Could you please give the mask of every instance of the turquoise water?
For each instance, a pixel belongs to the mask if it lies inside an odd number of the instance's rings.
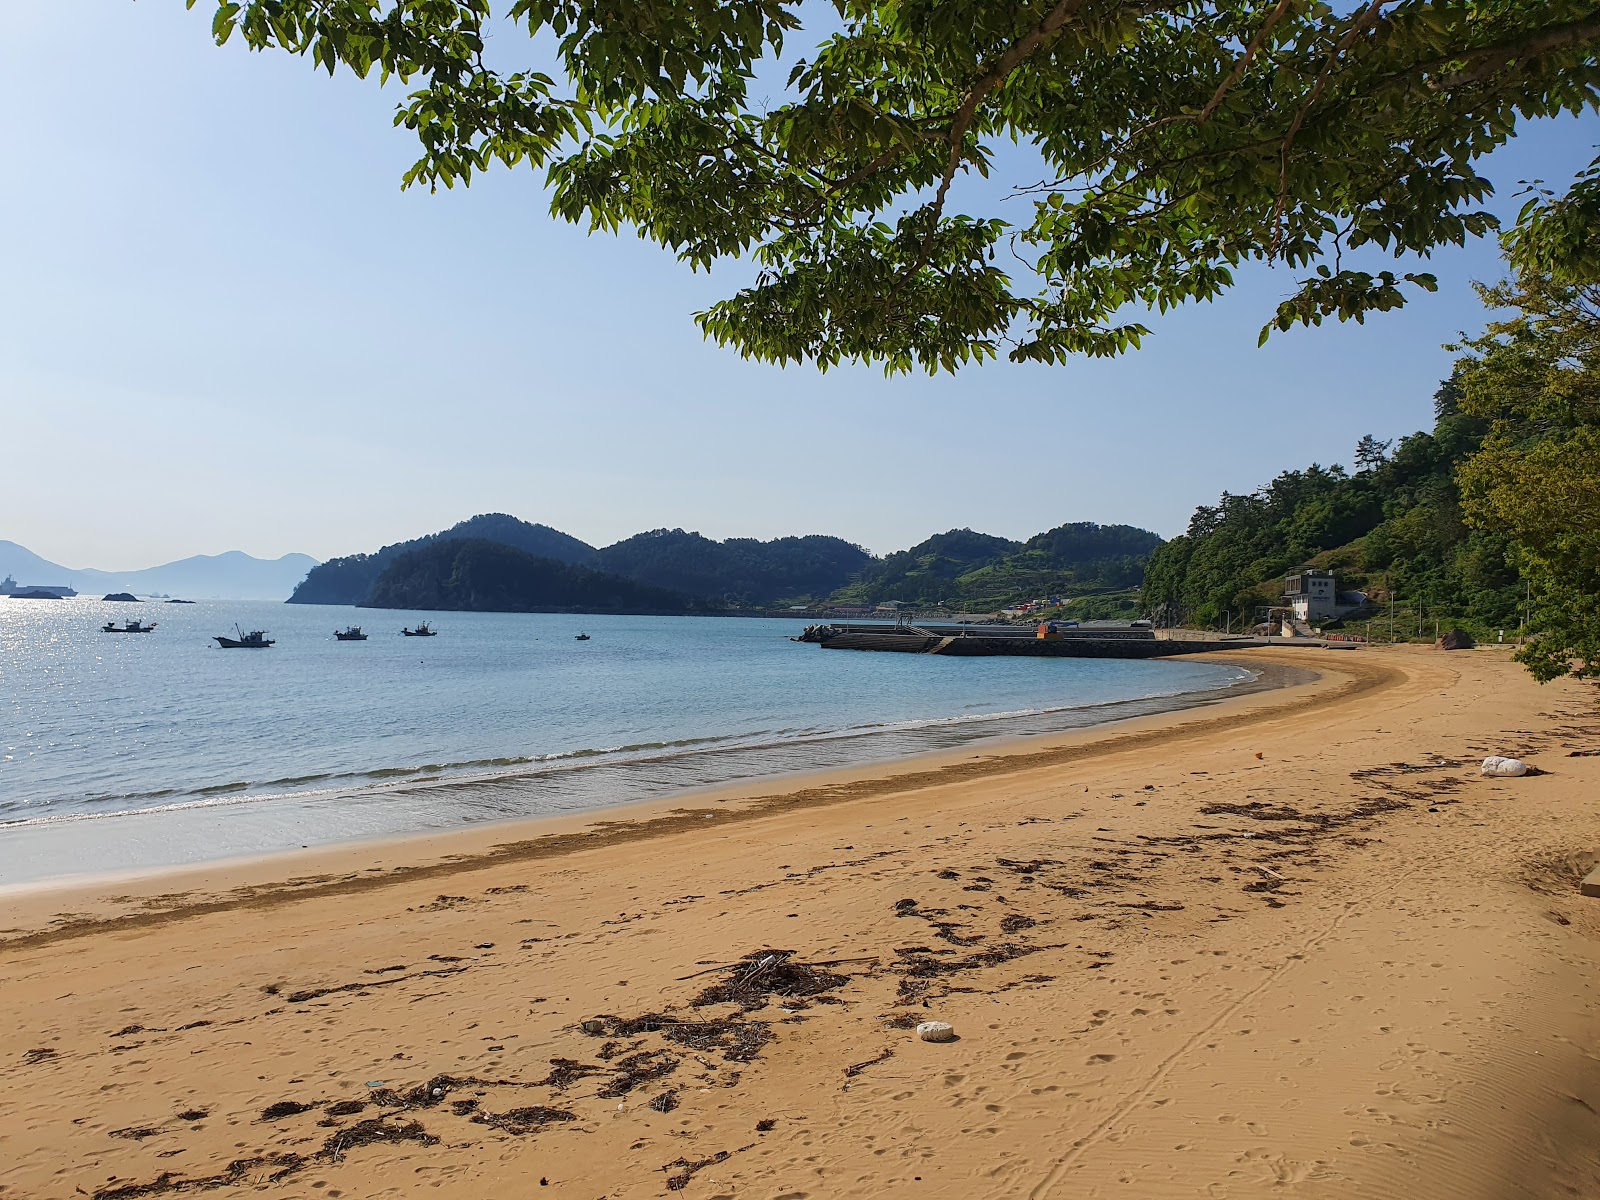
[[[257,603],[140,604],[0,600],[0,884],[78,872],[159,866],[611,805],[764,775],[882,760],[986,737],[1051,731],[1160,708],[1252,678],[1242,667],[1198,663],[1006,658],[970,659],[829,651],[789,641],[801,621],[399,612]],[[211,638],[237,624],[268,630],[278,643],[268,650],[221,650]],[[135,616],[160,623],[151,635],[109,635],[97,627]],[[439,637],[402,638],[400,626],[431,617]],[[354,621],[371,634],[367,642],[337,643],[331,633]]]

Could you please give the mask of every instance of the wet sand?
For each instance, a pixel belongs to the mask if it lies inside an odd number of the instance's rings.
[[[1228,660],[1321,671],[1319,682],[1081,733],[607,814],[234,864],[143,880],[1,897],[0,1196],[527,1197],[1139,1196],[1415,1196],[1419,1198],[1599,1195],[1600,904],[1575,887],[1600,843],[1600,756],[1600,721],[1592,689],[1566,682],[1539,689],[1500,651],[1401,650],[1246,652]],[[1479,779],[1475,762],[1489,752],[1525,754],[1549,774],[1514,781]],[[923,1044],[907,1027],[927,1018],[953,1022],[958,1042]]]

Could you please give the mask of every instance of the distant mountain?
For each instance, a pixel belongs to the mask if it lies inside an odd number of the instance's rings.
[[[526,522],[503,513],[477,515],[441,532],[386,546],[375,552],[330,559],[311,570],[289,598],[290,603],[360,605],[368,598],[386,568],[401,556],[442,540],[483,540],[514,548],[527,554],[569,564],[588,563],[596,553],[592,546],[551,527]]]
[[[90,568],[72,569],[44,559],[12,541],[0,541],[0,576],[12,575],[19,584],[69,584],[81,593],[95,595],[124,591],[142,595],[163,594],[194,598],[281,600],[290,594],[307,573],[318,565],[316,559],[303,554],[289,554],[274,560],[259,559],[235,550],[221,554],[195,556],[147,569],[125,572],[108,572]]]
[[[699,602],[696,610],[763,609],[830,599],[843,604],[874,604],[892,600],[927,606],[941,602],[985,612],[1018,601],[1073,592],[1078,596],[1130,589],[1139,583],[1144,563],[1162,542],[1155,533],[1125,525],[1064,524],[1023,542],[965,529],[950,530],[880,559],[845,539],[823,535],[715,540],[683,529],[652,529],[599,549],[558,530],[502,514],[484,514],[461,522],[447,530],[382,548],[376,552],[332,559],[313,568],[289,600],[300,603],[422,607],[421,596],[440,594],[446,583],[425,572],[453,559],[454,550],[420,560],[407,570],[424,572],[403,584],[388,572],[403,557],[447,543],[470,541],[494,544],[538,558],[602,573]],[[538,599],[557,583],[542,577],[535,587],[525,572],[496,602],[516,608],[568,607],[565,600]],[[466,561],[475,566],[489,562],[480,547]],[[664,600],[647,605],[654,611],[669,611]]]
[[[594,559],[601,568],[623,577],[733,605],[761,607],[781,602],[800,602],[829,595],[875,561],[867,551],[840,538],[818,535],[771,539],[731,538],[720,542],[680,529],[660,529],[642,533],[600,550]]]
[[[439,539],[392,558],[365,599],[366,607],[458,611],[531,612],[542,611],[572,611],[590,613],[679,614],[697,611],[702,602],[683,594],[638,583],[608,573],[532,555],[503,544],[480,539]]]

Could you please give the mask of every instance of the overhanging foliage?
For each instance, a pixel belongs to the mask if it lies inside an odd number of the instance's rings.
[[[1497,222],[1480,207],[1492,187],[1472,164],[1512,136],[1519,121],[1597,107],[1599,18],[1590,0],[1372,0],[1353,8],[1299,0],[840,0],[807,5],[751,0],[230,0],[215,10],[214,34],[308,56],[321,66],[420,82],[396,114],[424,149],[405,183],[452,187],[497,162],[546,170],[557,215],[602,231],[633,227],[697,269],[740,256],[758,264],[756,281],[697,316],[706,334],[748,356],[775,362],[877,360],[889,371],[950,369],[1004,352],[1017,361],[1055,362],[1070,354],[1110,355],[1138,345],[1147,330],[1126,314],[1217,297],[1243,263],[1270,259],[1296,271],[1299,284],[1262,332],[1399,307],[1409,287],[1432,288],[1428,274],[1347,268],[1343,254],[1366,245],[1402,258],[1493,231]],[[1551,266],[1600,253],[1589,222],[1600,188],[1592,172],[1567,196],[1538,196],[1524,212],[1517,247]],[[1003,142],[1030,146],[1046,177],[1006,180],[1019,203],[962,213],[951,187],[964,174],[988,175]],[[484,54],[488,29],[554,40],[552,73],[491,67]],[[802,59],[785,57],[806,35],[813,28]]]

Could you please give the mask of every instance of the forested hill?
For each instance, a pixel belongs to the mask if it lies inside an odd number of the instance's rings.
[[[760,609],[828,601],[838,604],[874,604],[892,600],[922,606],[944,603],[988,612],[1014,602],[1069,593],[1092,596],[1137,586],[1145,562],[1162,540],[1153,533],[1125,525],[1065,524],[1021,542],[965,529],[950,530],[880,560],[851,541],[824,535],[716,540],[677,528],[643,532],[599,550],[558,530],[500,514],[486,514],[462,522],[445,531],[364,554],[332,559],[309,572],[290,602],[384,606],[393,603],[393,582],[378,592],[379,579],[403,556],[453,541],[477,540],[506,546],[532,556],[587,568],[699,600],[701,609]]]
[[[393,557],[366,597],[367,607],[457,611],[523,612],[570,611],[590,613],[679,614],[698,611],[700,602],[683,594],[634,582],[608,573],[532,555],[503,544],[480,539],[440,539]]]
[[[574,537],[545,525],[526,522],[503,513],[477,515],[442,532],[387,546],[375,552],[331,559],[311,569],[289,598],[290,603],[357,605],[365,602],[385,569],[401,556],[439,541],[454,539],[480,539],[515,548],[527,554],[570,564],[589,562],[595,553],[594,548]]]
[[[786,602],[802,602],[831,594],[876,560],[860,547],[836,537],[817,535],[771,539],[730,538],[720,542],[680,529],[659,529],[636,535],[598,551],[594,561],[601,569],[649,584],[685,592],[735,606],[766,606]]]
[[[1357,472],[1350,474],[1339,466],[1285,472],[1251,495],[1224,494],[1217,505],[1197,508],[1186,533],[1161,546],[1147,567],[1142,600],[1147,613],[1195,626],[1219,626],[1230,617],[1235,628],[1262,605],[1281,603],[1283,574],[1305,565],[1335,570],[1340,591],[1360,590],[1386,601],[1392,591],[1405,606],[1405,620],[1413,626],[1420,615],[1431,633],[1434,619],[1452,619],[1484,631],[1515,624],[1521,593],[1517,572],[1508,564],[1509,545],[1502,536],[1466,527],[1455,477],[1456,468],[1482,444],[1489,422],[1460,413],[1458,387],[1448,380],[1435,395],[1435,429],[1403,438],[1389,455],[1386,446],[1364,438]]]
[[[1059,526],[1020,543],[966,529],[952,530],[884,558],[834,597],[842,602],[877,603],[893,600],[916,605],[946,604],[983,612],[1018,601],[1065,594],[1132,588],[1139,583],[1146,562],[1162,542],[1157,534],[1130,526],[1077,522]]]

